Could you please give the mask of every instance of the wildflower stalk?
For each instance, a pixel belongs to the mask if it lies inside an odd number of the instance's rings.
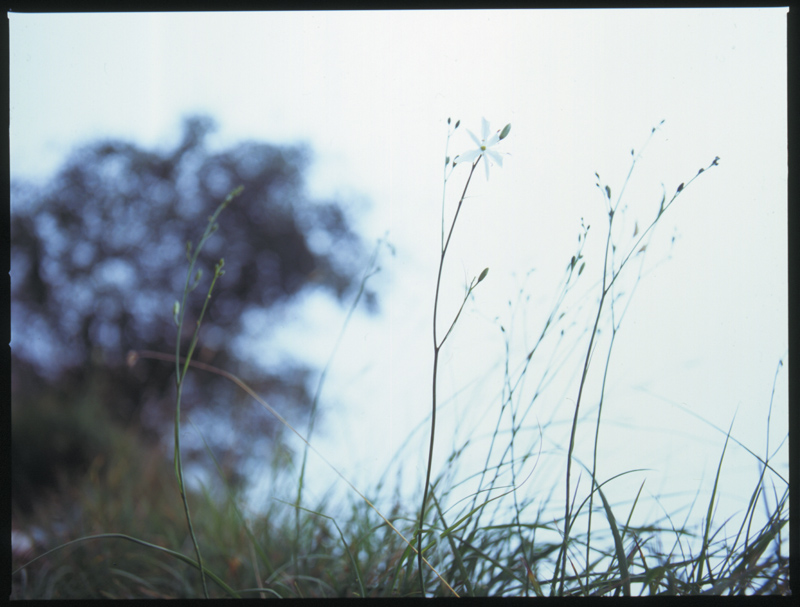
[[[175,471],[189,531],[197,558],[205,598],[209,598],[206,577],[206,572],[199,545],[193,528],[184,480],[180,443],[180,408],[186,375],[198,339],[200,326],[217,280],[224,272],[224,258],[216,264],[214,274],[200,315],[196,323],[196,327],[185,358],[182,362],[180,347],[186,300],[189,294],[197,285],[202,275],[202,271],[198,270],[191,285],[193,270],[202,247],[211,235],[218,230],[217,218],[223,209],[227,207],[234,198],[240,194],[243,188],[239,187],[228,195],[209,219],[208,225],[193,254],[191,242],[187,242],[187,256],[189,264],[182,302],[176,302],[172,312],[177,324],[176,353],[175,358],[177,391],[174,430],[174,453]]]
[[[487,154],[491,156],[498,164],[502,164],[502,159],[496,151],[490,148],[506,137],[510,131],[510,124],[490,137],[489,132],[489,123],[483,118],[482,123],[482,138],[478,139],[472,132],[468,131],[470,136],[478,147],[459,156],[453,161],[453,167],[460,162],[472,161],[470,171],[456,209],[446,240],[444,238],[444,196],[442,212],[442,240],[435,293],[433,315],[433,338],[434,354],[432,378],[432,399],[430,439],[425,482],[418,524],[417,549],[419,577],[421,593],[424,599],[426,595],[422,564],[423,560],[422,547],[423,527],[430,483],[435,435],[437,400],[437,381],[439,356],[441,349],[452,331],[469,297],[476,286],[485,279],[489,268],[485,268],[477,278],[473,278],[468,287],[458,311],[441,341],[437,337],[438,304],[444,260],[454,231],[455,226],[474,172],[480,160],[484,158],[487,180],[489,175]],[[449,156],[446,156],[445,167],[445,189],[447,178],[447,167],[450,161]],[[461,121],[457,121],[455,127],[457,129]],[[448,146],[450,134],[448,128]]]
[[[437,402],[437,382],[439,355],[441,349],[456,323],[465,304],[474,287],[488,274],[485,269],[478,280],[473,279],[469,287],[456,316],[441,342],[438,340],[436,327],[437,323],[438,305],[444,259],[454,230],[455,225],[474,171],[481,157],[480,156],[472,163],[470,172],[456,210],[447,238],[442,247],[440,256],[434,302],[433,323],[433,336],[434,352],[432,386],[432,400],[430,440],[426,476],[419,519],[419,534],[417,540],[418,563],[420,574],[420,584],[423,598],[425,595],[425,591],[422,566],[422,530],[427,503],[431,472],[434,445]]]
[[[669,201],[663,196],[656,216],[642,232],[615,270],[611,255],[616,246],[612,243],[612,230],[615,214],[620,204],[625,189],[630,179],[638,157],[634,157],[628,174],[615,204],[611,205],[611,196],[609,187],[605,186],[605,196],[609,203],[608,224],[600,298],[584,361],[572,422],[567,457],[565,492],[565,504],[564,533],[561,547],[556,563],[556,571],[561,573],[553,578],[560,577],[558,594],[563,595],[566,578],[567,552],[571,526],[574,522],[570,499],[571,469],[579,412],[600,321],[608,295],[631,257],[641,251],[640,246],[642,242],[655,227],[663,215],[681,193],[698,177],[713,166],[718,166],[719,157],[715,157],[708,167],[701,168],[695,176],[686,182],[679,185]],[[593,477],[596,470],[596,453],[593,459]],[[655,133],[657,127],[653,127],[650,137]]]

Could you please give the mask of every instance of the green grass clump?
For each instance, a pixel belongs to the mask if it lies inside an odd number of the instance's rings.
[[[305,436],[236,376],[192,359],[203,316],[198,319],[187,352],[180,351],[185,302],[203,278],[193,270],[200,249],[217,229],[217,218],[239,191],[235,191],[219,206],[197,246],[187,245],[189,265],[183,297],[173,308],[177,331],[175,354],[132,352],[130,362],[147,355],[175,364],[177,389],[172,471],[164,462],[169,456],[159,444],[144,445],[131,431],[96,432],[107,425],[89,423],[102,408],[91,394],[74,405],[67,417],[44,429],[52,438],[58,425],[85,439],[82,455],[88,474],[61,482],[58,499],[40,500],[30,513],[15,512],[15,527],[41,530],[34,550],[13,556],[12,599],[255,597],[566,596],[790,594],[787,547],[788,482],[772,461],[785,447],[786,437],[757,454],[736,440],[732,426],[719,431],[719,459],[713,481],[691,499],[672,512],[647,490],[645,471],[633,469],[605,476],[600,436],[608,375],[615,339],[642,274],[643,263],[662,217],[695,180],[719,163],[717,158],[667,197],[666,189],[655,212],[621,232],[628,206],[621,201],[640,155],[632,154],[631,168],[616,197],[597,174],[597,185],[607,216],[601,272],[581,294],[577,287],[587,280],[585,249],[590,228],[582,224],[575,253],[566,261],[551,313],[542,321],[540,335],[519,354],[510,326],[499,325],[506,347],[497,417],[464,437],[456,436],[445,462],[435,460],[436,418],[452,401],[441,396],[437,380],[444,358],[440,355],[476,287],[488,279],[488,267],[469,281],[455,313],[443,325],[439,305],[446,255],[473,176],[480,161],[503,163],[494,147],[510,134],[510,125],[491,135],[486,124],[477,149],[451,161],[446,153],[440,254],[433,301],[433,361],[426,471],[416,503],[386,491],[383,479],[368,492],[361,492],[310,444],[321,391],[331,363],[322,371]],[[181,454],[181,437],[186,430],[180,410],[183,383],[189,371],[214,373],[237,385],[304,443],[295,467],[287,467],[280,434],[267,473],[274,479],[271,497],[256,513],[247,509],[244,491],[230,480],[207,443],[207,460],[219,474],[196,485],[189,484]],[[721,478],[729,451],[738,445],[751,455],[757,471],[744,511],[720,522]],[[311,505],[305,491],[307,458],[320,457],[348,488],[346,503],[332,503],[327,495]],[[451,220],[446,222],[446,187],[461,163],[471,165]],[[564,420],[542,408],[543,394],[559,389],[571,408]],[[20,439],[36,434],[35,418],[16,411],[13,432]],[[380,241],[342,328],[343,333],[370,277],[376,273]],[[396,455],[397,476],[414,457],[410,439]],[[220,260],[205,296],[204,314],[225,264]],[[639,485],[635,493],[620,497],[618,486],[631,478]],[[484,464],[476,470],[472,463],[476,453]],[[53,413],[61,403],[41,403]]]

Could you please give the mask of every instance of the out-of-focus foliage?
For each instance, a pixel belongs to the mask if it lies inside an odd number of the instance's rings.
[[[201,329],[197,359],[239,375],[283,412],[304,411],[309,403],[307,381],[310,369],[291,361],[266,374],[236,349],[236,336],[257,334],[263,327],[247,326],[255,319],[277,318],[255,313],[279,309],[305,288],[324,288],[341,300],[363,268],[363,248],[338,203],[308,199],[302,178],[311,158],[305,147],[278,147],[251,140],[212,154],[203,143],[214,125],[208,117],[186,118],[182,140],[174,150],[150,151],[120,140],[98,141],[75,150],[55,176],[44,186],[15,181],[11,191],[12,388],[15,407],[58,392],[66,399],[89,384],[117,421],[135,425],[152,436],[161,435],[174,416],[174,364],[141,357],[132,369],[125,364],[128,351],[145,349],[174,355],[176,330],[172,315],[173,301],[181,299],[187,272],[186,242],[199,240],[212,212],[230,191],[242,184],[245,191],[220,215],[220,229],[207,243],[198,261],[204,277],[187,301],[184,353],[194,329],[216,262],[224,256],[226,273],[218,283]],[[217,432],[207,437],[214,445],[242,456],[248,432],[254,437],[269,436],[274,424],[260,408],[242,398],[233,385],[218,376],[197,371],[189,375],[182,408],[196,420],[212,420]],[[187,447],[203,448],[197,439]],[[373,293],[365,301],[374,308]]]

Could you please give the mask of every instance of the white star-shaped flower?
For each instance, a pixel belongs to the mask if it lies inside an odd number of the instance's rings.
[[[470,162],[481,156],[487,156],[485,163],[486,179],[489,180],[489,158],[502,167],[502,158],[500,154],[491,148],[496,145],[507,135],[510,130],[510,124],[504,128],[502,134],[499,130],[490,135],[490,128],[489,123],[484,117],[482,120],[482,138],[478,139],[468,128],[467,131],[474,142],[479,147],[468,151],[458,156],[454,160],[455,163]]]

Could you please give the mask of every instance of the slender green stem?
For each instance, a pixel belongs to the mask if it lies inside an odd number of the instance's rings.
[[[602,314],[606,296],[611,286],[618,275],[619,271],[615,274],[612,261],[610,285],[608,279],[609,254],[612,250],[612,232],[614,216],[626,187],[634,170],[637,158],[634,157],[627,176],[618,196],[616,205],[611,206],[610,197],[610,190],[606,187],[609,199],[608,228],[604,258],[602,285],[602,291],[584,362],[571,429],[567,458],[564,536],[561,551],[561,573],[559,589],[559,595],[563,595],[566,572],[567,550],[571,524],[570,495],[571,466],[580,406],[589,366],[600,319]],[[625,258],[619,270],[621,270],[628,258]],[[656,129],[652,129],[648,143]]]
[[[312,402],[306,439],[310,440],[315,424],[317,408],[324,383],[353,314],[365,290],[366,284],[369,279],[380,271],[380,267],[376,266],[377,259],[382,245],[393,246],[384,242],[383,238],[379,240],[360,283],[358,291],[351,305],[325,367],[320,375],[315,393]],[[298,553],[297,546],[300,534],[299,512],[301,508],[302,497],[308,454],[308,446],[305,446],[299,476],[297,496],[295,504],[295,544],[294,555]]]
[[[195,332],[184,363],[183,370],[178,379],[176,403],[175,436],[175,469],[188,526],[199,564],[205,597],[209,598],[206,579],[206,573],[197,539],[193,528],[185,485],[182,465],[180,443],[180,407],[185,377],[188,370],[188,366],[196,344],[201,323],[211,297],[212,292],[217,280],[223,272],[224,260],[220,260],[215,269],[214,275],[199,318],[196,324]]]
[[[559,595],[563,595],[566,572],[567,549],[569,536],[569,529],[571,525],[570,500],[570,486],[572,455],[574,448],[579,410],[587,375],[595,338],[607,291],[605,287],[605,268],[604,270],[603,289],[585,358],[571,429],[567,460],[565,513],[564,526],[564,537],[561,550],[561,574]],[[607,252],[610,242],[610,237],[607,243]]]
[[[448,167],[450,164],[450,159],[448,154],[450,137],[452,133],[449,128],[449,120],[448,123],[448,132],[445,150],[445,163],[443,181],[442,207],[441,228],[441,242],[440,247],[444,249],[444,215],[446,192],[448,176]],[[451,171],[452,173],[452,166]]]
[[[214,275],[203,305],[202,311],[196,323],[195,329],[182,369],[180,351],[182,326],[185,314],[185,305],[189,292],[194,289],[199,281],[201,273],[197,273],[194,282],[190,287],[194,268],[200,252],[206,241],[218,228],[216,220],[223,209],[227,207],[234,198],[240,194],[243,188],[239,187],[228,195],[209,219],[207,227],[199,243],[191,256],[191,243],[187,243],[187,255],[190,261],[182,300],[177,317],[178,327],[176,341],[176,386],[177,390],[174,429],[174,459],[175,471],[189,531],[197,557],[205,598],[209,598],[206,576],[206,570],[204,566],[199,545],[194,530],[191,518],[184,478],[181,454],[180,435],[180,413],[184,382],[188,369],[199,335],[199,330],[213,290],[217,280],[223,273],[224,259],[216,265]]]
[[[435,429],[437,401],[437,381],[439,353],[451,330],[447,332],[442,342],[438,342],[436,327],[437,323],[438,305],[444,259],[454,230],[455,225],[474,171],[482,156],[479,156],[473,163],[462,194],[460,199],[446,240],[442,246],[438,270],[434,302],[433,323],[433,334],[434,354],[432,384],[432,404],[430,440],[426,476],[418,525],[417,549],[420,586],[423,599],[426,595],[422,564],[422,542],[424,518],[427,503],[431,472],[435,435]]]

